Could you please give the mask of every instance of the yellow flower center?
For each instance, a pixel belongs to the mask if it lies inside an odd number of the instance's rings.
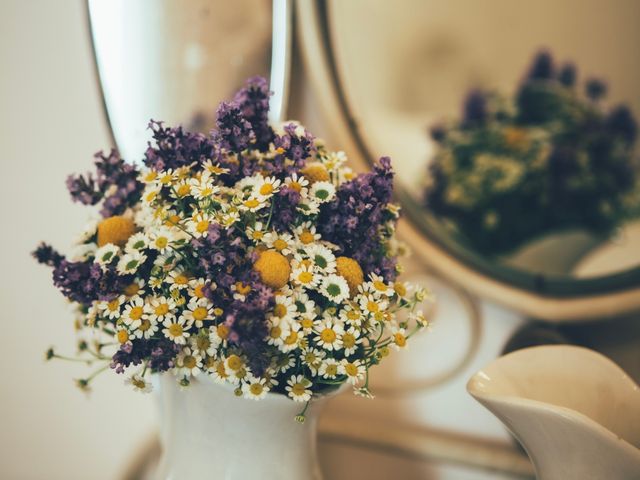
[[[145,196],[145,200],[149,203],[151,203],[156,197],[158,193],[156,190],[152,190]]]
[[[165,303],[163,303],[159,305],[154,309],[154,313],[159,316],[162,316],[168,313],[169,309],[169,305]]]
[[[333,364],[328,364],[325,371],[328,376],[333,376],[337,375],[337,365]]]
[[[174,323],[175,324],[171,324],[168,328],[170,335],[174,337],[178,337],[182,335],[183,333],[183,328],[180,324]]]
[[[180,285],[186,285],[188,282],[188,278],[186,275],[182,274],[179,274],[175,276],[174,280],[175,284]]]
[[[309,352],[305,354],[304,359],[306,363],[310,365],[314,365],[317,361],[318,360],[315,354],[311,352]]]
[[[235,287],[237,292],[242,295],[246,295],[250,293],[251,291],[251,286],[242,282],[236,282]]]
[[[229,333],[229,329],[226,325],[222,324],[221,324],[217,326],[216,330],[219,337],[224,340],[228,337]]]
[[[287,307],[283,304],[276,304],[274,308],[274,313],[277,317],[282,318],[287,314]]]
[[[252,394],[256,396],[258,396],[263,393],[264,389],[263,385],[259,383],[254,383],[250,385],[249,389]]]
[[[367,306],[367,310],[372,313],[377,313],[379,310],[379,305],[373,301],[368,301]]]
[[[406,337],[401,333],[399,332],[394,335],[394,341],[398,346],[403,347],[406,345]]]
[[[312,328],[313,324],[313,323],[312,319],[306,317],[301,320],[301,324],[303,328],[308,329],[308,328]]]
[[[166,224],[170,226],[177,225],[180,223],[180,219],[179,215],[175,214],[173,214],[169,216],[166,221]]]
[[[136,306],[131,309],[129,313],[129,317],[133,320],[139,320],[142,316],[144,311],[142,306]]]
[[[348,319],[354,321],[358,320],[360,317],[360,312],[356,310],[351,310],[346,313]]]
[[[127,342],[129,339],[129,335],[127,331],[125,330],[119,330],[117,333],[117,338],[119,342],[119,343],[123,344]]]
[[[358,372],[358,369],[356,365],[352,363],[346,363],[344,367],[347,375],[352,377],[357,376]]]
[[[209,349],[211,345],[209,338],[201,336],[197,336],[196,344],[199,350],[204,351],[205,351]]]
[[[227,364],[229,368],[235,371],[236,371],[242,368],[243,364],[242,360],[239,356],[234,354],[234,355],[229,356],[227,360]]]
[[[289,188],[299,193],[300,193],[302,189],[302,184],[297,181],[291,181],[288,185]]]
[[[298,276],[298,281],[301,283],[306,284],[310,283],[313,279],[313,273],[306,271],[302,271]]]
[[[204,307],[197,307],[192,313],[195,320],[200,321],[204,320],[207,317],[208,313],[207,309]]]
[[[259,191],[261,195],[268,195],[272,193],[274,189],[272,184],[268,183],[266,183],[262,185]]]
[[[296,383],[292,385],[291,389],[292,393],[296,396],[300,396],[304,395],[306,390],[305,386],[301,383]]]
[[[194,296],[198,298],[202,298],[204,297],[203,288],[204,288],[204,284],[198,284],[194,289]]]
[[[222,316],[223,312],[224,313],[222,309],[218,307],[215,307],[213,311],[214,315],[218,317]]]
[[[328,181],[330,178],[329,174],[326,168],[320,163],[312,163],[303,168],[300,172],[311,182],[309,183],[314,183],[320,181]]]
[[[407,291],[406,292],[406,288],[403,283],[397,282],[394,285],[394,290],[397,295],[402,297],[406,295]]]
[[[254,231],[252,235],[252,238],[255,240],[260,240],[263,238],[264,234],[264,232],[260,231]]]
[[[173,179],[172,175],[167,173],[162,176],[159,181],[160,181],[161,184],[166,185],[170,184],[171,183]]]
[[[377,280],[373,282],[373,284],[375,289],[382,292],[387,290],[387,287],[385,283],[379,280]]]
[[[288,246],[287,242],[279,238],[273,243],[273,247],[279,252],[283,250]]]
[[[344,333],[342,337],[342,341],[345,348],[350,348],[354,347],[356,343],[356,339],[354,335],[350,333]]]
[[[218,362],[218,363],[216,366],[216,371],[218,375],[222,378],[224,378],[228,377],[224,364],[222,362]]]
[[[183,184],[179,186],[176,192],[177,196],[179,197],[183,197],[189,194],[191,189],[190,190],[190,186],[187,184]]]
[[[329,328],[325,328],[321,333],[320,336],[323,342],[328,343],[333,343],[336,339],[336,334],[333,330]]]
[[[139,327],[139,330],[146,332],[151,327],[151,323],[149,320],[145,319],[144,319]]]
[[[132,379],[132,383],[136,388],[143,389],[146,387],[146,383],[142,380],[137,378],[133,378],[135,379]]]
[[[256,199],[249,199],[244,202],[244,205],[248,208],[256,208],[261,203]]]
[[[314,235],[308,230],[304,230],[300,235],[299,237],[300,241],[304,244],[308,244],[313,242],[314,240]]]
[[[108,310],[113,312],[119,309],[120,304],[118,299],[111,300],[113,301],[108,302],[107,307]]]
[[[282,332],[281,328],[279,326],[275,326],[271,328],[269,332],[269,336],[273,339],[277,339],[281,337]]]
[[[292,332],[285,338],[284,343],[287,345],[293,345],[297,343],[298,337],[297,333],[296,332]]]
[[[159,237],[155,240],[155,246],[160,249],[164,249],[168,244],[168,238],[163,236]]]
[[[125,287],[124,291],[125,295],[129,296],[130,297],[135,295],[139,292],[140,288],[141,287],[135,282]]]
[[[150,182],[156,179],[157,177],[157,173],[155,170],[151,170],[145,175],[144,180],[146,182]]]
[[[195,368],[197,364],[197,361],[195,357],[190,355],[188,355],[184,357],[183,362],[184,367],[191,369]]]
[[[209,227],[209,222],[205,220],[200,220],[196,225],[196,229],[198,233],[203,233],[207,231]]]

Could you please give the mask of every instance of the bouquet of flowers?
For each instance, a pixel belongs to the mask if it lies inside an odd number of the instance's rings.
[[[368,397],[369,369],[389,353],[389,348],[403,349],[412,335],[428,323],[416,307],[426,299],[427,291],[397,281],[399,244],[393,236],[400,209],[391,203],[393,174],[389,158],[382,158],[371,173],[356,175],[345,165],[345,154],[328,149],[301,126],[291,122],[280,128],[272,127],[267,120],[269,92],[265,79],[254,78],[228,103],[222,103],[217,110],[217,128],[209,135],[189,132],[180,127],[168,128],[159,122],[150,122],[152,137],[141,168],[122,160],[116,152],[96,154],[96,175],[71,176],[67,183],[73,199],[87,205],[99,205],[101,219],[91,224],[81,236],[74,256],[68,259],[44,243],[33,253],[38,261],[53,267],[53,282],[78,310],[77,327],[81,332],[78,358],[127,374],[127,382],[142,392],[151,390],[148,373],[171,371],[184,388],[198,375],[209,375],[217,382],[234,384],[236,395],[257,400],[274,391],[301,403],[345,383],[353,384],[355,392]],[[93,376],[77,381],[86,389]],[[48,358],[61,357],[51,349]]]
[[[606,110],[601,102],[607,91],[605,84],[596,79],[586,81],[584,97],[576,89],[576,68],[571,64],[556,68],[550,53],[542,52],[535,58],[530,70],[513,98],[478,90],[472,91],[465,100],[463,121],[434,127],[431,133],[439,148],[430,167],[425,193],[425,204],[434,213],[447,221],[452,230],[478,250],[486,254],[505,253],[538,236],[564,229],[583,229],[598,235],[608,235],[623,222],[640,214],[640,178],[634,153],[637,125],[629,109],[625,105]]]

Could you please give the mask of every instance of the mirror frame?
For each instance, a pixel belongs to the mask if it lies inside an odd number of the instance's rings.
[[[430,216],[404,191],[396,191],[396,199],[401,203],[405,215],[398,225],[398,233],[411,247],[414,253],[430,270],[477,295],[500,304],[533,318],[554,322],[575,322],[601,319],[640,310],[640,267],[601,277],[574,279],[568,277],[536,275],[506,266],[499,266],[456,243],[447,242],[448,237]],[[325,122],[328,134],[348,155],[353,166],[360,171],[369,169],[375,159],[365,142],[361,125],[350,107],[348,97],[340,80],[340,71],[335,59],[331,33],[329,0],[299,0],[296,4],[297,32],[310,84]]]

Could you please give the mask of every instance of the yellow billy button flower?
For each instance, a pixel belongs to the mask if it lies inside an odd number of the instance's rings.
[[[358,286],[363,283],[364,279],[363,271],[357,261],[347,257],[341,256],[336,259],[336,267],[337,273],[347,281],[351,295],[356,295]]]
[[[113,216],[103,220],[98,224],[97,231],[97,243],[99,247],[103,246],[109,243],[123,247],[127,241],[135,232],[135,225],[132,219],[122,216]]]
[[[253,268],[260,274],[261,279],[264,284],[274,289],[279,289],[285,286],[289,279],[291,271],[290,265],[286,257],[276,251],[268,250],[261,253]]]
[[[328,172],[326,168],[323,164],[315,162],[309,164],[302,169],[301,168],[301,173],[308,179],[310,183],[313,183],[321,181],[329,181],[330,177]]]

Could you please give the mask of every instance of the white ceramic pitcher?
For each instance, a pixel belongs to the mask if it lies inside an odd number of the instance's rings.
[[[499,418],[524,446],[534,465],[538,478],[542,480],[627,480],[640,479],[640,388],[614,362],[594,351],[576,346],[554,345],[534,347],[516,351],[499,358],[471,378],[467,386],[469,393]]]

